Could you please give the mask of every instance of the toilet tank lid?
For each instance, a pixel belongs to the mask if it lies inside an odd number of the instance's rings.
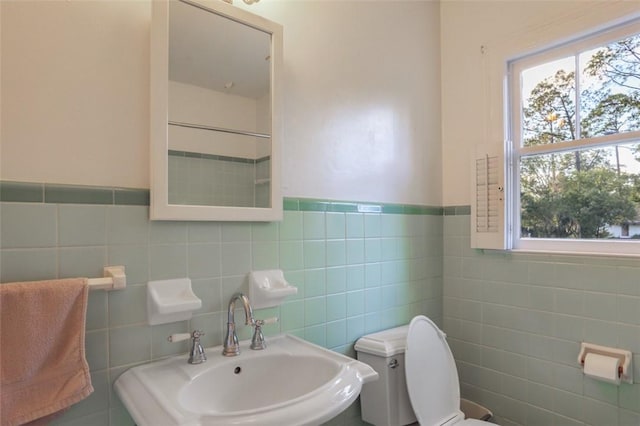
[[[409,325],[403,326],[381,331],[361,337],[355,344],[355,350],[359,352],[385,357],[391,356],[405,352],[407,334]]]

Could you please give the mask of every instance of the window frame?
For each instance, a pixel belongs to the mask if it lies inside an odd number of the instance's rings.
[[[521,74],[524,70],[570,56],[577,56],[584,52],[640,33],[640,19],[636,18],[631,21],[589,34],[559,45],[552,45],[536,53],[512,59],[507,62],[507,82],[506,125],[507,187],[512,189],[507,192],[506,215],[506,227],[508,247],[515,251],[565,253],[602,254],[640,256],[640,240],[620,239],[613,241],[606,239],[565,239],[543,238],[521,238],[520,233],[521,225],[520,168],[521,158],[528,156],[596,147],[609,147],[619,144],[633,142],[640,143],[640,130],[631,132],[565,141],[547,145],[523,146],[523,118]],[[576,106],[578,106],[580,87],[579,70],[576,68]],[[578,111],[576,121],[581,120]]]

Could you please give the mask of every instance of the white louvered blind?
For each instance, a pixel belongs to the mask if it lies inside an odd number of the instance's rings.
[[[476,248],[501,249],[506,248],[504,222],[505,215],[504,196],[504,159],[502,151],[497,149],[488,149],[479,149],[472,163],[472,188],[471,225],[471,247]]]

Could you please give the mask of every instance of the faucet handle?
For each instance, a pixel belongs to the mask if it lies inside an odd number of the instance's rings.
[[[199,364],[205,362],[207,358],[203,348],[200,342],[200,337],[206,334],[200,330],[194,330],[191,334],[192,341],[191,350],[190,348],[188,363],[191,364]]]
[[[252,323],[255,328],[251,343],[250,348],[254,350],[261,350],[266,348],[266,344],[264,336],[261,327],[266,324],[272,324],[278,322],[278,317],[274,317],[261,320],[256,320]]]
[[[170,342],[177,342],[189,339],[192,339],[188,362],[191,364],[198,364],[206,361],[206,355],[202,346],[200,342],[200,337],[206,334],[200,330],[195,330],[190,333],[178,333],[170,335],[167,339]]]
[[[279,320],[279,318],[277,317],[270,317],[272,318],[268,318],[261,320],[256,320],[254,321],[254,325],[259,326],[261,326],[260,327],[264,325],[277,323]]]
[[[178,342],[189,339],[198,339],[206,334],[203,331],[199,330],[195,330],[191,333],[178,333],[172,334],[166,338],[168,341],[173,343]]]

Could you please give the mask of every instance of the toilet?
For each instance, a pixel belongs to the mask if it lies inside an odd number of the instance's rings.
[[[487,422],[481,420],[466,418],[461,408],[459,381],[455,362],[446,340],[446,335],[426,316],[416,316],[409,325],[395,328],[364,336],[357,341],[355,347],[359,360],[368,364],[380,374],[379,380],[365,384],[361,392],[362,419],[377,426],[398,426],[410,424],[418,421],[421,426],[488,426]],[[463,400],[461,401],[485,413],[484,418],[490,418],[492,413],[479,405]]]

